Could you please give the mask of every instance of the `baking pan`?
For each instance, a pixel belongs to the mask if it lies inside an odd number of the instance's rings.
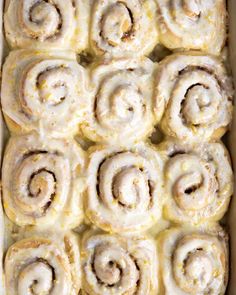
[[[230,209],[226,219],[226,224],[228,227],[230,235],[230,276],[229,285],[227,293],[229,295],[236,295],[236,195],[232,199]],[[236,85],[236,0],[228,0],[229,24],[229,41],[230,65],[232,70],[234,81],[234,85]],[[233,123],[227,140],[229,143],[228,147],[229,147],[233,161],[234,167],[236,167],[236,116],[234,115]],[[2,261],[5,247],[7,247],[6,237],[4,237],[4,232],[7,232],[7,221],[4,228],[4,216],[0,202],[0,228],[1,232],[0,239],[0,258]],[[0,113],[0,155],[2,155],[4,144],[6,141],[6,136],[3,135],[6,133],[6,129]],[[0,60],[1,65],[7,52],[4,48],[5,48],[5,44],[2,26],[0,28]],[[0,265],[0,295],[4,295],[5,293],[4,289],[3,262]],[[2,21],[4,0],[0,0],[0,20],[2,24]]]

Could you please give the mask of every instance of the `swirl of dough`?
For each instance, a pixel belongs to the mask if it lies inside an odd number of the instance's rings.
[[[47,132],[58,137],[64,134],[72,133],[76,131],[78,123],[82,117],[85,107],[85,100],[87,96],[86,88],[87,82],[85,69],[76,63],[76,58],[74,53],[61,53],[55,58],[52,53],[46,54],[24,50],[19,50],[11,53],[4,66],[3,72],[2,95],[2,105],[4,114],[10,130],[17,133],[28,132],[32,130],[43,133]]]
[[[162,160],[157,152],[150,147],[144,144],[138,144],[131,147],[121,148],[123,147],[105,147],[101,146],[93,148],[90,153],[90,160],[87,171],[87,184],[86,213],[90,220],[96,225],[106,231],[121,232],[136,231],[145,230],[154,224],[160,217],[162,209],[163,198],[162,185]]]
[[[82,219],[82,200],[80,200],[84,187],[82,174],[82,170],[84,165],[84,156],[83,152],[76,143],[70,140],[59,140],[47,138],[42,139],[34,134],[24,136],[12,137],[9,142],[4,156],[3,167],[3,202],[6,213],[11,220],[20,226],[29,225],[34,225],[38,227],[43,227],[53,223],[57,226],[72,228],[79,225]]]
[[[233,191],[233,174],[229,155],[222,143],[204,143],[194,147],[186,144],[181,144],[175,141],[167,141],[160,144],[159,149],[163,153],[166,158],[166,162],[164,170],[164,179],[166,192],[168,196],[164,211],[167,219],[177,222],[198,223],[206,221],[216,221],[221,219],[227,210]]]
[[[91,236],[84,241],[82,249],[82,262],[83,288],[91,295],[110,295],[114,294],[119,295],[131,295],[135,294],[140,295],[152,295],[157,294],[157,265],[156,248],[153,241],[142,237],[128,238],[124,238],[114,235],[101,235],[97,234]]]
[[[219,55],[225,43],[226,37],[226,18],[227,14],[224,0],[206,0],[202,1],[198,0],[157,0],[159,18],[158,16],[158,21],[160,32],[160,42],[170,49],[193,50],[199,50],[214,54]]]
[[[38,295],[42,294],[47,295],[75,295],[79,293],[81,281],[80,280],[81,276],[79,250],[77,245],[76,238],[72,235],[67,234],[59,245],[58,241],[58,237],[56,241],[40,236],[33,237],[21,240],[12,245],[7,252],[5,260],[5,273],[7,294],[12,295]]]
[[[166,111],[161,122],[161,126],[164,133],[182,140],[189,141],[209,140],[211,138],[218,139],[223,135],[232,119],[232,113],[233,109],[232,105],[233,89],[232,81],[227,75],[226,70],[220,60],[211,56],[201,55],[196,52],[191,52],[187,53],[180,53],[174,54],[164,59],[161,63],[157,75],[156,84],[156,99],[157,97],[156,112],[161,108],[166,107]]]
[[[148,58],[141,58],[139,59],[120,59],[100,63],[92,69],[92,93],[85,122],[81,124],[83,133],[89,138],[94,141],[116,142],[120,143],[126,141],[131,142],[145,138],[152,131],[154,123],[160,119],[156,116],[154,119],[153,106],[154,81],[153,77],[154,65]]]
[[[209,294],[213,295],[224,294],[226,289],[228,277],[228,238],[221,228],[211,229],[211,231],[180,228],[174,228],[162,233],[161,234],[158,241],[162,279],[163,281],[166,294],[185,295],[193,294],[194,295],[198,294],[199,295]]]
[[[132,0],[108,0],[106,1],[94,0],[91,15],[90,43],[95,54],[102,55],[106,53],[113,56],[117,56],[132,55],[133,53],[141,55],[147,54],[152,51],[152,50],[158,41],[158,31],[155,19],[156,5],[155,1],[150,0],[146,1]]]
[[[87,47],[88,39],[88,16],[89,12],[88,5],[85,1],[77,0],[51,0],[8,0],[6,7],[4,18],[4,21],[6,37],[10,45],[14,48],[28,48],[55,49],[59,47],[65,49],[73,49],[77,51],[81,51]]]

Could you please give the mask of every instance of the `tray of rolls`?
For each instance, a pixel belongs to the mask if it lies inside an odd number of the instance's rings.
[[[234,178],[232,166],[235,152],[234,143],[234,93],[236,34],[233,15],[236,15],[235,1],[215,0],[0,0],[3,27],[1,35],[2,67],[1,92],[2,122],[2,209],[0,221],[1,232],[0,239],[2,265],[0,290],[3,295],[209,295],[236,294],[236,264],[234,219],[236,206],[233,196]]]

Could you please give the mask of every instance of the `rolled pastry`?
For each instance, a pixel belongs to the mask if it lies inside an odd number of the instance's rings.
[[[225,294],[228,278],[228,238],[224,231],[219,227],[206,230],[200,229],[173,228],[163,232],[159,238],[159,252],[160,266],[163,285],[163,294],[188,295],[203,295],[207,294],[212,295],[221,295]]]
[[[11,47],[15,48],[52,49],[70,49],[79,52],[85,49],[88,45],[88,40],[89,2],[84,0],[49,0],[7,0],[5,6],[4,25],[6,38]]]
[[[224,134],[232,118],[232,113],[233,109],[232,104],[233,90],[232,81],[227,75],[225,67],[220,60],[212,56],[202,55],[196,52],[190,52],[186,53],[180,53],[174,54],[164,59],[160,65],[156,80],[156,96],[157,100],[156,111],[165,106],[166,110],[161,125],[163,132],[168,135],[172,136],[185,141],[203,141],[211,139],[218,139]]]
[[[61,229],[68,228],[72,228],[80,224],[83,216],[82,211],[82,193],[84,189],[83,172],[85,159],[84,154],[80,147],[74,142],[70,140],[60,140],[45,137],[41,138],[34,134],[24,136],[12,137],[7,146],[4,157],[2,178],[3,186],[3,202],[6,214],[13,222],[21,226],[30,225],[41,227],[52,225]]]
[[[5,278],[7,295],[31,295],[35,294],[56,295],[77,295],[80,289],[81,279],[80,258],[78,244],[76,237],[71,234],[67,234],[62,238],[58,238],[54,240],[40,236],[36,236],[18,241],[10,247],[6,255],[5,262]]]
[[[1,98],[3,110],[8,126],[12,132],[19,133],[35,130],[41,133],[49,133],[58,137],[62,135],[67,135],[76,132],[78,123],[83,115],[88,95],[86,90],[87,80],[85,69],[76,62],[76,55],[69,52],[57,52],[46,53],[35,51],[21,50],[11,52],[4,65],[3,69],[2,92]]]
[[[149,54],[158,42],[158,31],[156,21],[156,3],[152,0],[146,0],[142,1],[136,0],[124,0],[120,1],[116,0],[92,0],[91,16],[90,39],[90,45],[93,52],[97,55],[102,55],[106,54],[114,56],[139,55]]]
[[[98,146],[90,149],[89,156],[89,162],[87,172],[87,196],[85,199],[85,211],[92,223],[106,231],[115,232],[142,231],[153,225],[161,216],[163,197],[162,184],[163,186],[162,175],[162,160],[157,152],[152,148],[147,145],[141,143],[130,147]]]
[[[153,241],[143,237],[132,237],[126,238],[115,235],[95,234],[84,240],[82,248],[82,257],[81,261],[82,269],[82,281],[83,289],[90,295],[110,295],[114,294],[119,295],[156,295],[158,290],[157,279],[157,262],[156,247]]]
[[[94,141],[117,142],[117,143],[132,142],[145,138],[152,131],[154,124],[159,120],[158,116],[154,117],[153,107],[154,89],[154,85],[153,72],[156,67],[148,58],[141,58],[131,59],[123,58],[114,60],[102,61],[91,68],[91,82],[92,88],[85,121],[82,125],[82,131],[87,137]]]
[[[165,217],[175,222],[198,223],[206,221],[216,221],[221,219],[227,210],[233,190],[233,174],[229,155],[222,143],[213,143],[199,144],[196,146],[178,143],[177,141],[166,141],[159,145],[159,150],[164,154],[166,161],[164,171],[164,175],[165,191],[168,197],[165,206]]]
[[[219,55],[226,41],[226,26],[227,16],[225,0],[203,0],[205,1],[197,0],[157,0],[158,10],[158,23],[160,31],[160,42],[170,49],[193,50],[199,50],[214,54]]]

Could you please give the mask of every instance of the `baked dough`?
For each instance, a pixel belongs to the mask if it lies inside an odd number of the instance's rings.
[[[162,160],[155,149],[143,143],[127,147],[109,146],[96,146],[90,149],[89,154],[89,162],[87,172],[87,196],[85,199],[85,211],[90,220],[97,226],[108,232],[131,232],[144,230],[152,226],[157,220],[161,218],[163,199]]]
[[[219,227],[212,226],[211,229],[191,228],[173,228],[161,233],[158,242],[158,249],[160,262],[160,266],[163,285],[163,294],[188,295],[203,295],[207,294],[214,295],[224,295],[226,290],[228,277],[228,238],[225,232]]]
[[[157,112],[160,104],[164,104],[166,108],[161,125],[162,130],[166,134],[177,138],[182,141],[194,142],[205,141],[212,139],[218,139],[225,133],[232,118],[233,106],[232,107],[233,89],[232,80],[227,74],[226,70],[221,60],[215,57],[194,52],[188,52],[174,54],[167,57],[160,63],[159,69],[156,78],[156,84]]]
[[[19,50],[17,51],[12,51],[8,57],[3,67],[2,92],[1,98],[2,106],[6,121],[10,130],[14,133],[25,133],[34,130],[43,135],[44,133],[58,137],[73,134],[78,130],[78,125],[85,112],[86,101],[88,97],[86,70],[76,62],[76,55],[71,52],[44,52],[25,50]]]
[[[115,235],[95,234],[87,233],[87,235],[84,239],[82,246],[81,260],[83,289],[90,295],[110,295],[114,294],[119,295],[156,295],[158,290],[157,275],[158,268],[157,263],[156,247],[154,241],[151,240],[144,237],[123,237]]]
[[[11,137],[5,152],[2,171],[3,201],[5,211],[10,220],[21,226],[32,225],[41,228],[49,227],[53,225],[55,229],[63,230],[67,228],[73,228],[80,224],[83,218],[82,203],[82,195],[84,188],[83,170],[85,163],[85,157],[83,151],[74,141],[66,139],[62,140],[45,137],[41,138],[35,134],[30,135]]]
[[[196,146],[189,144],[182,144],[177,141],[169,140],[159,144],[159,149],[165,158],[164,179],[164,185],[167,196],[167,201],[164,209],[165,217],[175,222],[182,223],[192,223],[197,224],[205,222],[217,221],[221,219],[227,210],[233,190],[233,174],[230,159],[228,152],[222,143],[200,143]]]
[[[157,0],[158,10],[158,24],[160,32],[160,42],[170,49],[175,50],[199,50],[214,54],[219,55],[226,41],[226,26],[227,14],[225,4],[225,0],[167,0]]]
[[[88,99],[88,105],[87,112],[81,127],[85,136],[94,141],[112,143],[134,142],[143,139],[149,135],[153,129],[154,124],[161,118],[154,115],[153,109],[154,95],[154,82],[153,73],[156,67],[148,58],[143,58],[129,59],[125,58],[108,60],[104,60],[93,65],[90,70],[91,92],[90,100]]]
[[[40,1],[34,0],[7,0],[5,6],[4,22],[6,38],[11,47],[16,48],[49,49],[71,49],[77,52],[84,50],[88,45],[89,1],[85,0],[52,0],[48,1],[44,0]]]
[[[90,42],[90,46],[94,54],[100,56],[105,54],[114,56],[139,55],[149,54],[158,42],[158,31],[156,21],[156,3],[152,0],[121,0],[123,1],[115,0],[92,0],[91,13],[91,25],[89,34]]]
[[[10,247],[6,255],[4,265],[5,269],[6,289],[6,295],[46,294],[55,295],[77,295],[80,289],[81,282],[80,256],[77,239],[73,234],[67,233],[66,234],[53,239],[39,235],[35,235],[29,238],[18,241]]]

